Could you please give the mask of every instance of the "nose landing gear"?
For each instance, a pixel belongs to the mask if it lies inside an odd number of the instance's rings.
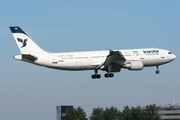
[[[159,66],[156,66],[156,70],[157,68],[156,73],[157,74],[159,74],[160,73],[159,68]]]

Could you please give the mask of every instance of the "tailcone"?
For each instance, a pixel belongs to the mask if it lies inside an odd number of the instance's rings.
[[[22,55],[17,55],[13,57],[14,59],[18,60],[22,60]]]

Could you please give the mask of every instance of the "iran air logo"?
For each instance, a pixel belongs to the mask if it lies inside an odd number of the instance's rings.
[[[25,47],[27,44],[27,39],[21,40],[23,39],[17,38],[18,42],[21,42],[22,43],[22,47],[21,48]]]

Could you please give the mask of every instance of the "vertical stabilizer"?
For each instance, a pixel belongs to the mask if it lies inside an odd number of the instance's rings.
[[[21,54],[29,54],[33,55],[38,54],[48,54],[48,52],[47,52],[41,48],[27,35],[20,27],[16,26],[12,27],[10,27],[10,29],[12,33],[19,48],[21,52]]]

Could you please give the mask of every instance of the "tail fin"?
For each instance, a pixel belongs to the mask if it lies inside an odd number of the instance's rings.
[[[20,27],[16,26],[12,27],[10,27],[10,29],[12,33],[19,48],[21,52],[21,54],[32,54],[30,55],[39,54],[45,54],[49,53],[47,52],[42,49],[28,36]]]

